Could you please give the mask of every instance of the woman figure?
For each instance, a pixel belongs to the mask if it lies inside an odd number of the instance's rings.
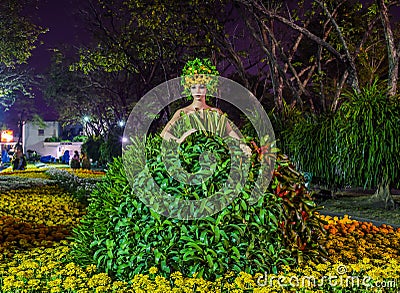
[[[161,133],[160,136],[167,140],[174,140],[180,144],[191,134],[197,131],[197,129],[193,128],[187,131],[179,138],[173,135],[170,131],[172,126],[178,121],[182,114],[185,115],[189,115],[193,113],[198,112],[203,119],[204,115],[204,111],[215,111],[222,115],[224,113],[218,108],[212,107],[206,104],[206,97],[208,89],[215,90],[216,82],[215,78],[210,77],[209,73],[217,76],[218,72],[208,59],[201,60],[196,59],[193,61],[187,63],[183,71],[183,77],[182,81],[186,93],[190,91],[190,95],[194,98],[192,104],[176,111]],[[231,137],[240,140],[239,136],[232,128],[230,124],[226,121],[226,134]],[[251,155],[251,150],[245,143],[240,143],[241,148],[247,155]]]
[[[176,121],[180,118],[182,114],[189,115],[196,112],[200,112],[202,115],[204,110],[216,111],[223,116],[223,112],[218,108],[214,108],[206,104],[206,96],[207,90],[206,85],[202,84],[194,84],[190,86],[191,95],[193,98],[193,102],[188,106],[180,109],[176,112],[160,134],[164,139],[168,140],[172,139],[180,143],[184,141],[186,137],[197,130],[193,128],[184,133],[180,138],[175,137],[172,133],[169,132],[170,129]],[[238,135],[232,129],[228,122],[226,126],[227,130],[227,134],[233,138],[240,139]]]

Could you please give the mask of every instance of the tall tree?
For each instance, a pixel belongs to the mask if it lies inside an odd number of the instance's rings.
[[[91,0],[87,9],[83,11],[98,46],[82,51],[80,61],[75,68],[80,69],[86,73],[98,69],[106,71],[114,71],[127,70],[139,76],[144,93],[162,81],[179,75],[181,67],[189,56],[209,57],[217,47],[210,29],[223,31],[215,16],[221,12],[221,1],[216,0],[210,1],[205,6],[200,0],[183,2],[169,1],[146,2],[135,0],[124,1],[120,0],[107,1],[99,0]]]
[[[95,46],[80,49],[80,60],[71,66],[71,70],[83,72],[91,78],[95,76],[99,78],[107,76],[129,76],[129,79],[125,79],[125,87],[134,87],[130,97],[135,101],[139,100],[142,96],[154,87],[165,81],[179,76],[185,62],[189,59],[195,57],[211,57],[215,64],[218,60],[218,53],[221,46],[216,38],[224,28],[219,18],[224,18],[224,0],[211,0],[206,5],[200,0],[183,2],[167,1],[146,2],[135,0],[124,1],[120,0],[107,1],[99,0],[89,0],[87,8],[82,11],[95,40]],[[169,115],[169,106],[163,112],[162,119],[167,120]],[[106,88],[103,95],[107,95]],[[99,92],[99,87],[95,90]],[[240,62],[236,64],[240,66]]]
[[[36,43],[40,34],[44,33],[46,30],[35,24],[23,14],[23,9],[28,5],[32,5],[32,1],[26,0],[19,1],[17,0],[4,0],[0,2],[0,35],[2,36],[0,39],[0,63],[1,63],[8,67],[12,67],[18,64],[25,63],[31,55],[32,50],[36,47]]]
[[[393,22],[390,18],[390,8],[394,6],[394,2],[379,1],[380,10],[374,1],[360,2],[356,0],[301,1],[296,3],[277,1],[259,1],[235,0],[241,5],[250,33],[257,41],[265,53],[265,58],[269,65],[264,76],[270,76],[275,96],[275,105],[277,109],[282,109],[284,95],[288,101],[299,101],[308,102],[312,111],[337,111],[340,95],[346,87],[359,92],[366,79],[370,83],[375,77],[365,79],[359,74],[365,72],[365,60],[360,61],[360,56],[366,57],[365,53],[369,50],[370,56],[372,48],[377,49],[377,44],[383,41],[382,36],[386,36],[388,54],[384,59],[388,58],[390,89],[396,84],[395,79],[398,75],[398,48],[394,44],[392,29]],[[374,74],[380,74],[385,63],[384,60],[374,64]],[[385,33],[379,23],[381,17]]]
[[[119,122],[126,121],[133,104],[136,100],[135,83],[132,81],[130,73],[126,71],[118,72],[110,72],[96,71],[85,74],[80,71],[71,71],[69,68],[72,62],[65,57],[61,52],[56,50],[54,56],[52,64],[47,76],[45,92],[45,99],[54,106],[59,114],[59,119],[66,124],[73,124],[78,123],[83,124],[88,131],[90,135],[107,137],[111,130],[118,126]]]
[[[28,0],[19,1],[17,0],[5,0],[0,2],[0,93],[0,104],[3,109],[7,110],[14,102],[16,97],[21,94],[32,97],[32,93],[31,89],[33,78],[29,71],[19,65],[23,63],[26,63],[37,43],[39,35],[46,32],[46,30],[36,25],[29,19],[23,15],[23,9],[29,4],[33,4]]]
[[[37,80],[34,76],[31,70],[19,66],[12,68],[7,67],[4,65],[0,64],[0,107],[2,111],[6,111],[13,105],[17,98],[22,96],[32,98],[33,96],[32,87],[38,84]]]
[[[292,144],[297,150],[311,144],[316,147],[304,148],[296,155],[308,158],[301,168],[308,170],[316,166],[315,170],[330,170],[317,176],[335,177],[347,180],[353,184],[377,188],[377,195],[383,196],[386,201],[390,201],[390,186],[396,179],[398,162],[394,160],[398,144],[395,125],[398,121],[398,101],[392,98],[398,93],[397,88],[400,44],[395,37],[396,32],[394,28],[397,20],[390,17],[390,11],[399,1],[372,0],[360,2],[353,0],[315,0],[302,4],[297,3],[292,6],[307,7],[310,12],[306,14],[290,12],[290,9],[273,9],[263,1],[252,1],[240,0],[246,10],[254,16],[254,22],[248,26],[271,59],[269,71],[278,72],[280,78],[274,81],[278,83],[287,80],[293,80],[298,82],[284,86],[299,88],[299,83],[295,73],[300,77],[304,71],[311,75],[312,79],[303,78],[305,88],[316,90],[315,84],[319,84],[320,92],[310,92],[321,98],[323,109],[334,112],[334,116],[339,122],[333,128],[330,119],[310,119],[297,124],[290,132],[301,134],[296,138],[305,141]],[[292,63],[285,57],[292,47],[285,42],[284,38],[294,44],[300,39],[300,48]],[[288,30],[283,39],[277,39],[276,26],[285,26]],[[386,89],[377,86],[376,77],[388,79],[388,85]],[[335,83],[330,87],[335,90],[324,94],[332,79]],[[294,70],[286,71],[296,61],[298,66],[293,66]],[[343,95],[345,89],[350,91],[352,95]],[[323,139],[325,144],[319,145],[314,143]],[[303,140],[306,131],[308,140]],[[288,139],[291,143],[297,139]],[[326,133],[330,134],[327,142]],[[332,165],[332,157],[336,161]]]
[[[395,2],[388,3],[384,0],[377,0],[377,6],[379,9],[379,13],[382,24],[384,30],[387,50],[388,62],[388,77],[387,75],[388,83],[388,96],[394,96],[397,92],[397,86],[399,69],[400,47],[400,41],[399,39],[396,45],[396,42],[389,15],[389,5],[393,5],[397,2],[397,5],[400,5],[398,1],[393,1]]]

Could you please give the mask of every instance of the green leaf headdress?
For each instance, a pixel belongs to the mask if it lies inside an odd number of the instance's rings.
[[[190,98],[191,94],[190,87],[194,84],[203,84],[206,86],[208,94],[215,94],[217,88],[219,72],[217,71],[216,67],[212,65],[211,61],[208,58],[204,59],[197,58],[187,62],[184,67],[182,71],[181,79],[181,83],[184,88],[183,94]]]

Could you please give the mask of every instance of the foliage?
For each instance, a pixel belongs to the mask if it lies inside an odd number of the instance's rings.
[[[44,140],[44,142],[61,142],[61,138],[59,137],[46,137]]]
[[[334,127],[334,116],[331,114],[319,115],[319,116],[311,114],[300,119],[294,124],[283,130],[281,134],[285,150],[293,160],[298,168],[303,171],[313,173],[313,176],[321,178],[328,187],[333,187],[339,184],[343,184],[347,183],[338,177],[338,167],[331,161],[336,152],[336,142],[335,135],[337,128]]]
[[[346,89],[350,88],[359,91],[361,87],[377,77],[382,79],[397,80],[396,66],[398,60],[391,57],[396,56],[396,49],[393,41],[390,45],[389,39],[395,40],[395,31],[391,27],[396,7],[395,2],[379,1],[339,1],[335,0],[319,1],[299,1],[286,6],[283,1],[271,1],[267,4],[263,1],[246,1],[238,0],[239,6],[248,29],[245,35],[252,36],[256,41],[254,52],[251,56],[258,68],[259,80],[272,81],[264,83],[262,92],[265,97],[269,91],[273,91],[275,107],[278,111],[282,110],[285,99],[290,104],[297,103],[298,107],[304,108],[316,113],[336,111],[341,93]],[[263,52],[259,57],[255,57],[259,51]],[[262,68],[261,64],[269,65]]]
[[[96,137],[90,136],[85,143],[82,144],[82,152],[86,153],[88,157],[92,159],[95,162],[99,162],[100,158],[100,147],[104,140],[99,137]]]
[[[66,106],[69,102],[53,94],[49,97],[56,97],[63,104],[62,108],[73,109],[69,115],[60,114],[65,117],[75,117],[77,113],[72,113],[77,107],[81,113],[84,109],[94,118],[88,125],[92,127],[97,123],[96,128],[105,127],[94,135],[108,136],[109,130],[121,120],[126,121],[131,110],[136,102],[157,85],[179,75],[184,63],[193,56],[210,57],[219,49],[214,36],[217,32],[223,32],[223,23],[219,21],[226,18],[223,13],[225,0],[212,0],[205,5],[200,1],[187,1],[183,3],[159,1],[155,2],[146,2],[135,0],[114,0],[110,1],[96,0],[84,10],[86,20],[96,42],[91,48],[82,48],[79,52],[79,60],[74,59],[65,63],[65,69],[72,69],[80,79],[85,80],[82,92],[96,92],[76,98],[73,94],[69,95],[76,103],[71,107]],[[67,82],[58,83],[60,88],[66,88]],[[60,95],[64,95],[64,91],[60,90]],[[92,106],[96,103],[100,109]],[[57,79],[64,79],[61,74]],[[162,115],[169,111],[165,110]]]
[[[66,139],[68,140],[63,139],[60,137],[56,137],[52,136],[54,137],[46,137],[44,141],[47,142],[71,142],[71,140]],[[79,135],[80,136],[75,136],[72,141],[75,142],[86,142],[87,138],[87,136]]]
[[[307,113],[302,111],[296,105],[292,106],[284,102],[283,107],[281,111],[276,111],[276,109],[271,110],[268,114],[270,120],[274,130],[277,140],[277,146],[281,149],[283,153],[290,155],[290,156],[294,162],[297,162],[296,158],[293,153],[286,144],[291,141],[287,137],[294,129],[298,124],[305,123],[304,119],[305,120],[308,115]],[[255,131],[253,131],[253,135],[256,135]]]
[[[205,6],[199,0],[182,3],[164,2],[145,3],[137,0],[122,1],[116,0],[109,2],[98,0],[95,6],[90,7],[87,11],[92,29],[100,45],[89,50],[82,50],[80,60],[72,67],[82,70],[87,73],[98,69],[108,71],[119,71],[126,69],[133,73],[140,73],[148,83],[156,76],[149,76],[152,70],[156,70],[163,76],[174,64],[178,64],[182,57],[190,55],[194,52],[201,55],[210,56],[210,50],[215,46],[211,31],[218,31],[222,29],[218,24],[216,13],[221,12],[214,9],[220,8],[221,1],[211,1]],[[163,66],[153,67],[159,61]]]
[[[388,202],[394,203],[390,195],[390,188],[398,186],[399,171],[400,161],[396,155],[399,150],[399,134],[396,126],[399,122],[399,104],[397,98],[386,96],[386,90],[376,80],[371,85],[363,88],[360,93],[354,92],[348,92],[342,97],[340,109],[335,113],[320,115],[305,115],[289,128],[281,132],[284,149],[293,159],[296,164],[302,171],[311,172],[314,177],[318,178],[329,188],[349,186],[368,188],[377,188],[376,195]]]
[[[270,188],[278,198],[282,199],[283,220],[279,226],[284,236],[284,246],[291,249],[291,255],[295,256],[299,264],[312,258],[319,259],[326,257],[326,252],[317,242],[321,235],[320,221],[316,216],[316,211],[319,209],[313,201],[305,186],[305,179],[302,174],[296,171],[294,166],[289,160],[287,156],[280,154],[277,159],[277,165],[275,169]]]
[[[360,222],[350,219],[347,215],[343,218],[320,216],[326,223],[323,227],[330,232],[317,241],[329,251],[331,259],[322,263],[311,260],[293,268],[284,265],[279,272],[265,275],[261,270],[254,274],[229,272],[214,281],[196,276],[185,277],[181,272],[175,271],[165,277],[164,273],[154,266],[129,279],[117,280],[111,275],[103,272],[95,265],[81,266],[71,258],[74,243],[64,240],[70,233],[71,226],[76,225],[84,212],[81,205],[68,193],[55,186],[47,187],[42,186],[9,191],[4,193],[2,198],[0,224],[0,291],[6,293],[27,291],[32,293],[41,292],[190,292],[194,291],[222,293],[235,292],[316,292],[326,292],[339,293],[356,292],[367,293],[371,292],[371,286],[380,287],[382,292],[398,292],[398,277],[400,273],[400,228],[396,229],[387,225],[377,227],[367,222]],[[15,175],[10,174],[4,177],[10,177]]]
[[[93,47],[81,49],[78,59],[67,61],[64,69],[72,68],[80,79],[90,79],[78,91],[87,91],[87,96],[81,93],[73,105],[69,105],[68,99],[60,98],[69,117],[79,120],[84,114],[84,110],[91,111],[86,101],[95,99],[102,109],[99,113],[91,112],[96,121],[107,121],[114,122],[126,117],[135,102],[156,85],[180,74],[183,64],[194,56],[211,57],[212,62],[218,66],[223,74],[232,72],[231,77],[243,84],[267,104],[274,104],[276,111],[282,111],[285,101],[291,105],[296,103],[298,107],[316,113],[336,111],[341,93],[347,88],[359,88],[369,83],[376,77],[387,78],[388,60],[385,48],[385,34],[381,25],[380,13],[375,2],[345,1],[301,1],[285,7],[282,1],[273,1],[267,5],[262,1],[209,1],[206,6],[198,1],[179,3],[129,1],[115,0],[111,1],[96,0],[84,12],[89,21],[88,27],[93,33],[96,43]],[[389,15],[396,10],[393,2],[388,3]],[[105,102],[111,109],[104,108],[101,102],[109,99],[115,103]],[[114,95],[122,89],[131,89],[126,93]],[[68,88],[68,82],[62,82],[60,87]],[[123,84],[116,90],[114,83]],[[91,93],[95,87],[96,94]],[[397,31],[393,29],[395,38]],[[59,91],[60,95],[67,91]],[[68,96],[75,99],[73,94]]]
[[[0,64],[0,105],[3,110],[8,110],[16,101],[20,102],[18,104],[19,111],[25,111],[31,113],[35,111],[35,106],[34,108],[33,103],[29,103],[30,99],[25,98],[33,98],[34,96],[32,89],[33,85],[37,84],[33,74],[30,70],[22,68],[20,65],[14,68],[9,68],[2,64]],[[30,105],[26,108],[23,108],[26,104]]]
[[[122,143],[121,139],[122,135],[121,133],[122,129],[118,127],[113,127],[108,135],[105,140],[101,143],[99,151],[99,156],[100,154],[99,160],[101,164],[107,164],[108,162],[112,162],[114,157],[120,156],[122,152]]]
[[[16,98],[20,95],[29,97],[33,97],[32,85],[37,83],[34,79],[31,71],[21,66],[22,63],[26,63],[30,56],[32,51],[35,47],[39,36],[47,31],[46,30],[34,24],[27,16],[23,14],[23,10],[31,1],[5,0],[0,3],[0,97],[1,111],[8,110],[11,105],[15,102]]]
[[[72,194],[83,203],[86,203],[87,199],[90,195],[91,191],[95,188],[96,184],[100,182],[101,178],[96,177],[79,176],[81,171],[77,171],[78,177],[73,171],[72,173],[62,169],[53,168],[49,168],[46,172],[52,179],[57,181],[57,184]]]
[[[84,135],[77,135],[79,136],[75,136],[72,141],[75,142],[81,142],[85,143],[88,139],[88,137]]]
[[[319,258],[323,250],[317,243],[322,227],[316,215],[317,208],[305,190],[302,176],[294,170],[287,158],[279,155],[271,187],[255,205],[250,205],[247,200],[250,188],[256,174],[253,168],[245,191],[223,210],[216,214],[202,219],[186,221],[166,218],[149,209],[139,198],[128,182],[122,160],[118,158],[111,164],[103,181],[92,193],[87,215],[75,231],[73,255],[79,264],[95,264],[119,279],[132,278],[135,274],[144,273],[153,266],[157,267],[163,276],[178,270],[186,277],[196,273],[198,277],[216,278],[231,270],[238,272],[242,270],[251,273],[262,271],[277,271],[280,266],[305,261],[309,258]],[[146,151],[150,155],[148,163],[155,179],[166,190],[178,197],[195,198],[207,195],[211,190],[217,190],[219,182],[225,177],[224,170],[230,166],[230,159],[225,158],[226,149],[206,136],[189,136],[183,145],[182,160],[195,171],[199,166],[195,163],[199,154],[196,149],[207,146],[217,158],[225,159],[215,172],[215,185],[185,186],[176,182],[170,177],[162,177],[167,173],[160,157],[160,151],[157,146],[161,140],[160,136],[149,139]],[[127,164],[135,164],[138,148],[131,147]]]
[[[87,136],[101,136],[106,140],[109,133],[115,130],[119,121],[126,121],[129,113],[133,106],[133,103],[139,99],[135,91],[135,82],[128,72],[119,72],[105,73],[101,71],[89,74],[85,74],[79,71],[70,71],[69,66],[73,61],[63,55],[71,55],[75,52],[63,52],[55,50],[51,66],[46,78],[45,97],[46,101],[54,107],[59,114],[59,120],[66,124],[78,124],[82,125]]]
[[[218,76],[219,72],[217,71],[215,66],[213,66],[210,60],[206,58],[204,59],[195,58],[194,60],[191,60],[186,63],[182,71],[182,76],[181,83],[184,87],[184,93],[187,97],[191,95],[190,87],[194,84],[202,84],[206,85],[207,93],[212,94],[216,92],[217,82],[216,78],[210,75]]]
[[[363,186],[366,188],[377,187],[383,178],[387,178],[393,183],[400,177],[400,160],[398,154],[400,151],[400,131],[398,127],[400,120],[400,106],[399,101],[395,98],[391,98],[386,95],[384,89],[380,88],[379,84],[376,80],[373,84],[362,89],[361,93],[350,92],[346,94],[345,98],[335,119],[336,139],[335,137],[336,151],[333,157],[333,162],[339,169],[342,180],[346,181],[355,186]]]
[[[3,0],[0,5],[0,34],[2,37],[0,40],[0,63],[8,67],[11,67],[17,64],[24,63],[31,55],[31,51],[36,47],[35,44],[40,34],[46,33],[46,30],[32,23],[29,18],[23,15],[22,10],[30,3],[27,1]]]

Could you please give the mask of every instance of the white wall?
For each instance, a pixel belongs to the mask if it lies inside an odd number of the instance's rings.
[[[70,155],[70,159],[71,159],[75,150],[81,153],[81,148],[82,142],[44,142],[45,138],[52,137],[59,137],[61,134],[61,128],[59,122],[55,121],[45,121],[46,127],[43,128],[33,124],[32,122],[28,122],[24,124],[23,135],[23,147],[25,155],[27,150],[31,150],[36,151],[39,155],[44,156],[51,155],[57,159],[64,154],[65,151],[68,150]],[[40,134],[44,134],[39,136],[39,130],[39,129],[44,130]]]
[[[44,153],[41,155],[51,155],[57,159],[64,154],[64,153],[67,149],[69,151],[70,159],[72,159],[75,150],[79,152],[80,155],[81,151],[81,148],[82,142],[44,142],[43,145],[44,145],[43,149]]]
[[[23,144],[24,154],[28,150],[32,150],[36,151],[39,155],[49,155],[47,148],[44,147],[44,142],[45,138],[50,137],[58,137],[60,134],[60,126],[59,122],[55,121],[45,121],[45,127],[40,127],[28,121],[24,124],[23,131]]]

